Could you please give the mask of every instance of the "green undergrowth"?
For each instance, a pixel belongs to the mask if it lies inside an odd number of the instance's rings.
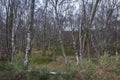
[[[120,63],[119,61],[120,57],[118,56],[116,56],[110,55],[106,53],[98,59],[96,58],[92,58],[94,59],[89,60],[86,58],[84,58],[77,66],[76,63],[69,64],[67,65],[67,69],[63,71],[58,70],[56,75],[54,75],[50,74],[51,70],[47,68],[40,68],[30,67],[32,68],[31,71],[28,67],[28,70],[26,70],[23,68],[23,64],[17,63],[18,62],[12,63],[4,62],[0,62],[0,80],[120,80]],[[34,65],[45,62],[48,62],[52,60],[48,57],[43,57],[37,56],[39,57],[31,57],[31,61],[34,61],[29,63],[35,63]]]
[[[73,73],[73,74],[76,79],[77,80],[120,80],[120,72],[119,74],[120,70],[120,65],[119,58],[120,60],[119,56],[116,56],[110,55],[106,53],[105,55],[104,53],[103,57],[102,55],[100,59],[94,58],[90,60],[86,59],[83,59],[80,63],[79,65],[74,64],[70,64],[68,69],[67,71],[71,73]]]
[[[67,56],[74,56],[74,54],[73,50],[65,50],[66,57]],[[59,56],[63,55],[61,49],[57,49],[56,51],[58,56]]]
[[[13,64],[5,62],[3,63],[0,62],[0,80],[71,80],[71,78],[69,74],[63,74],[63,72],[55,72],[58,74],[54,75],[50,74],[50,70],[49,70],[46,68],[37,69],[33,68],[31,71],[27,70],[24,69],[22,65],[15,63],[11,63]]]
[[[17,80],[18,76],[19,78],[20,76],[25,74],[26,72],[26,70],[24,70],[22,65],[15,63],[4,62],[0,62],[0,80]],[[23,75],[22,78],[24,77]]]
[[[32,64],[37,64],[48,63],[52,61],[52,58],[47,56],[39,56],[37,57],[31,57],[30,62]]]

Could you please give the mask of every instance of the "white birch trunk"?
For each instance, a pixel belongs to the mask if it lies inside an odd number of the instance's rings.
[[[77,64],[78,66],[79,62],[78,52],[75,52],[75,56]]]
[[[56,24],[58,31],[59,34],[58,35],[61,48],[62,52],[65,62],[66,66],[68,62],[67,59],[65,52],[63,43],[62,38],[62,27],[61,29],[62,25],[61,27],[59,23],[60,22],[57,9],[57,6],[55,6],[55,13],[56,17],[55,21],[56,19]]]
[[[76,47],[76,43],[74,33],[74,29],[72,29],[72,36],[73,42],[73,46],[75,57],[77,64],[78,66],[79,60],[78,53]]]
[[[10,61],[13,61],[16,50],[15,52],[15,23],[13,23],[12,34],[12,53],[11,58],[12,60]]]
[[[115,53],[117,57],[118,55],[119,54],[117,48]]]
[[[66,65],[68,63],[67,58],[65,54],[64,45],[63,44],[62,37],[62,33],[60,28],[59,31],[59,39],[62,52],[65,62]]]
[[[79,31],[79,37],[80,49],[79,53],[81,62],[83,57],[82,50],[82,26],[80,24]],[[84,44],[84,43],[83,42],[83,44]]]
[[[24,66],[27,66],[29,62],[29,57],[30,53],[29,53],[31,49],[31,38],[30,31],[28,31],[27,34],[27,40],[26,51],[24,63]]]
[[[34,10],[35,0],[31,0],[31,4],[30,13],[30,22],[28,27],[27,38],[26,51],[24,63],[24,66],[25,68],[28,67],[29,59],[29,57],[31,53],[31,49],[32,45],[31,47],[32,37],[32,31],[33,27],[34,15]]]
[[[13,5],[12,8],[14,9],[11,9],[12,13],[10,14],[13,14],[12,17],[13,20],[12,21],[13,25],[12,23],[12,28],[11,32],[12,30],[11,37],[11,45],[12,49],[11,52],[12,50],[11,57],[11,62],[13,62],[14,58],[15,53],[16,55],[15,44],[15,34],[16,22],[16,16],[17,10],[15,9],[16,7],[14,4],[16,2],[12,1],[12,5]]]

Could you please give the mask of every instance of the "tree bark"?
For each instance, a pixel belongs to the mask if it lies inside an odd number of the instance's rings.
[[[55,16],[56,27],[58,30],[58,36],[60,45],[62,52],[65,62],[66,66],[68,63],[67,58],[65,52],[64,46],[62,38],[62,26],[61,26],[58,12],[58,8],[59,4],[58,6],[58,0],[55,0],[55,4],[53,5],[55,12],[55,14],[56,18]]]
[[[65,62],[66,65],[68,63],[67,58],[65,54],[65,51],[62,39],[62,33],[60,28],[59,31],[59,40],[62,52]]]
[[[12,57],[12,35],[13,21],[13,15],[14,17],[13,12],[13,7],[14,3],[13,5],[13,0],[9,0],[8,7],[6,9],[7,13],[6,22],[6,41],[7,39],[6,50],[8,62],[9,60],[11,63]]]
[[[32,31],[33,27],[34,15],[34,10],[35,0],[31,0],[31,4],[30,13],[30,22],[27,33],[27,43],[26,48],[25,57],[24,64],[25,68],[27,68],[29,63],[29,58],[31,53],[32,43],[31,45],[32,37]]]
[[[76,46],[76,42],[74,34],[74,27],[72,30],[72,34],[73,44],[73,48],[75,56],[75,59],[78,65],[79,62],[79,58]]]

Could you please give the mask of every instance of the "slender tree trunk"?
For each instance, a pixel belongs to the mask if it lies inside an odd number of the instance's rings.
[[[2,47],[0,49],[0,61],[2,58],[2,52],[3,44],[2,46],[2,41],[1,39],[0,44]],[[0,34],[1,32],[2,32],[1,30]],[[0,35],[0,36],[1,36],[2,35]]]
[[[107,50],[108,44],[109,44],[109,40],[110,28],[111,19],[113,11],[113,9],[109,9],[107,13],[106,24],[105,25],[106,29],[105,40],[105,48],[104,52],[108,51]]]
[[[65,54],[65,51],[62,39],[62,33],[60,28],[59,31],[59,39],[62,52],[66,65],[68,63],[67,58]]]
[[[93,35],[92,33],[91,36],[91,43],[95,50],[97,58],[99,59],[100,57],[100,53],[97,48],[94,42]]]
[[[12,29],[12,56],[11,54],[12,62],[14,60],[14,56],[16,52],[15,47],[15,23],[13,23],[14,25]]]
[[[119,39],[118,34],[119,30],[119,26],[117,26],[116,29],[116,42],[118,42]],[[119,47],[118,44],[115,46],[117,46],[116,49],[116,56],[118,56],[119,55],[118,48]],[[117,9],[116,13],[119,14],[120,9]],[[118,14],[116,17],[116,20],[118,20]]]
[[[83,51],[82,47],[83,49],[82,42],[82,26],[80,24],[79,31],[79,37],[80,49],[79,54],[80,52],[80,59],[82,62],[83,56],[82,49]]]
[[[31,37],[30,28],[29,31],[27,33],[27,41],[26,50],[25,54],[26,53],[25,55],[24,66],[27,66],[29,62],[29,58],[31,51]]]
[[[91,37],[92,34],[91,33],[90,28],[92,27],[92,23],[94,19],[97,9],[98,4],[100,1],[101,0],[96,0],[96,2],[94,6],[90,15],[89,22],[87,25],[86,31],[87,35],[87,39],[86,37],[87,41],[87,49],[88,51],[87,52],[89,60],[91,59],[90,54],[90,47],[92,42]]]
[[[79,59],[77,50],[76,45],[76,43],[74,33],[74,29],[72,29],[72,34],[73,44],[73,48],[75,56],[75,57],[77,64],[79,63]]]
[[[84,35],[82,32],[82,28],[85,28],[86,24],[86,9],[85,2],[86,1],[82,0],[82,3],[83,7],[82,5],[83,9],[82,12],[83,10],[82,16],[82,20],[80,21],[79,32],[79,43],[80,47],[79,52],[80,60],[82,61],[84,53],[83,55],[84,51],[84,49],[86,38],[86,32]]]
[[[53,53],[53,60],[56,61],[57,55],[56,56],[57,52],[57,48],[55,47],[54,46]]]
[[[9,0],[8,6],[9,5],[7,9],[7,13],[6,24],[6,38],[7,42],[6,47],[7,45],[6,49],[7,51],[6,54],[7,52],[7,57],[8,61],[10,61],[11,63],[12,57],[12,35],[13,21],[13,15],[14,17],[13,12],[13,7],[14,3],[13,5],[13,0]],[[9,10],[10,10],[10,11],[9,12]]]
[[[27,42],[25,56],[24,65],[26,69],[28,67],[29,59],[31,53],[31,49],[32,45],[31,46],[32,36],[32,31],[33,27],[34,15],[34,10],[35,0],[31,0],[31,4],[30,17],[30,22],[27,33]]]
[[[44,27],[43,30],[43,43],[42,46],[43,44],[42,55],[45,56],[46,56],[46,21],[43,26]]]
[[[64,46],[62,38],[62,26],[61,26],[58,12],[58,0],[56,0],[54,8],[56,17],[55,18],[56,22],[56,26],[58,30],[58,34],[60,45],[62,52],[65,62],[66,66],[68,62],[67,59],[65,52]]]
[[[87,48],[88,60],[90,61],[91,60],[90,49],[90,42],[88,40]]]
[[[15,34],[16,22],[16,17],[17,13],[16,15],[17,12],[15,4],[13,8],[14,9],[13,12],[14,10],[13,21],[12,34],[12,39],[11,37],[12,41],[12,55],[11,56],[13,62],[14,60],[14,56],[16,53],[16,52],[15,40],[16,40]],[[13,2],[14,4],[16,3],[14,2]]]
[[[118,27],[117,25],[116,32],[116,42],[118,42]],[[115,54],[117,57],[119,53],[118,52],[118,44],[116,44],[116,50]]]

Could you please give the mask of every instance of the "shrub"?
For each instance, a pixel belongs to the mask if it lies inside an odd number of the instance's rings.
[[[117,57],[116,56],[112,56],[109,54],[105,53],[101,58],[100,60],[99,58],[99,62],[100,68],[106,69],[110,69],[114,70],[118,69],[119,61],[116,60]]]
[[[68,71],[72,72],[70,73],[75,73],[79,74],[80,77],[78,78],[81,79],[82,76],[83,78],[83,76],[80,75],[83,75],[84,75],[86,79],[87,77],[88,80],[92,80],[96,75],[95,72],[97,71],[98,67],[98,66],[95,62],[97,61],[93,62],[92,60],[90,61],[86,59],[85,58],[82,62],[81,61],[79,65],[71,64],[70,65],[68,69]]]
[[[21,75],[24,75],[20,77],[20,78],[24,78],[22,77],[25,76],[24,73],[25,72],[21,66],[15,63],[11,63],[13,64],[7,62],[1,63],[0,64],[0,80],[20,80],[17,78]]]
[[[28,73],[28,80],[48,80],[50,76],[49,71],[48,69],[38,69],[34,70]]]

